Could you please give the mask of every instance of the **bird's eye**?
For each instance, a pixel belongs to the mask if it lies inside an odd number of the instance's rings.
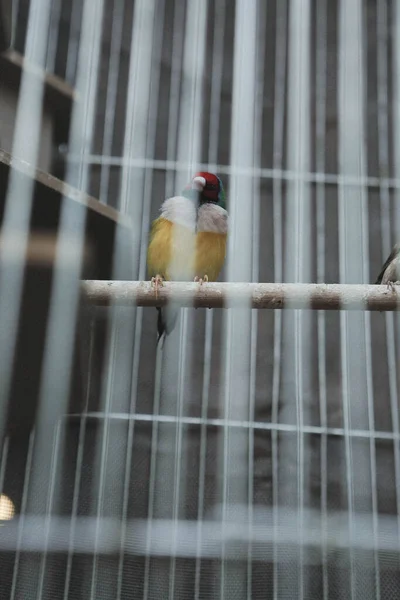
[[[212,190],[216,190],[218,189],[217,185],[209,183],[208,182],[207,187],[208,189]]]

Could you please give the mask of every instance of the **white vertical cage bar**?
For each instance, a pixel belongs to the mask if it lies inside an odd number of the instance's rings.
[[[204,360],[204,366],[201,405],[201,428],[199,454],[199,482],[198,501],[197,524],[196,556],[195,577],[195,585],[194,594],[195,600],[200,600],[201,568],[202,528],[204,512],[206,466],[207,438],[207,426],[208,402],[210,390],[213,324],[213,311],[211,310],[206,313],[205,337]]]
[[[71,512],[71,524],[68,542],[68,547],[67,562],[64,586],[63,600],[68,600],[69,596],[71,582],[72,568],[72,564],[74,553],[74,542],[76,534],[80,491],[86,435],[87,413],[91,392],[94,343],[95,318],[93,313],[90,318],[89,333],[88,377],[85,400],[85,404],[83,408],[83,413],[79,423],[79,430],[77,456],[74,481],[73,486],[73,494]]]
[[[102,156],[111,155],[113,136],[117,112],[116,109],[122,47],[122,35],[123,31],[125,8],[125,0],[114,0],[112,16],[111,35],[110,49],[108,65],[108,74],[106,100],[104,119],[104,129],[102,149]],[[109,201],[109,186],[111,165],[101,164],[99,200],[107,205]]]
[[[366,346],[366,333],[370,327],[360,305],[360,312],[353,314],[351,320],[348,314],[341,313],[341,337],[342,393],[344,426],[346,495],[348,515],[349,534],[350,598],[357,596],[357,576],[362,562],[371,567],[369,559],[355,554],[352,547],[355,531],[354,513],[357,499],[354,486],[353,472],[368,482],[371,456],[357,449],[349,435],[350,429],[365,427],[368,422],[368,406],[370,401],[371,383],[367,372],[370,361]],[[338,90],[339,120],[339,168],[341,174],[363,177],[365,172],[364,123],[364,69],[362,35],[363,29],[363,4],[358,0],[352,3],[341,2],[339,13],[339,85]],[[365,189],[362,185],[351,187],[339,184],[339,255],[341,283],[351,283],[366,279],[368,239]],[[374,569],[368,568],[368,575],[364,576],[364,588],[373,595],[376,591]]]
[[[26,516],[29,487],[34,444],[35,442],[35,434],[33,430],[29,437],[29,442],[26,463],[24,475],[23,488],[21,507],[19,514],[17,541],[13,567],[12,584],[10,594],[10,600],[17,598],[17,586],[19,578],[19,568],[21,556],[21,547],[23,544],[23,539],[24,521]]]
[[[172,600],[175,598],[176,572],[176,559],[178,528],[180,517],[180,503],[181,495],[184,497],[186,489],[186,482],[181,482],[181,473],[188,473],[186,466],[186,459],[188,449],[186,435],[184,439],[184,427],[182,420],[186,399],[191,396],[186,394],[185,375],[187,371],[191,366],[190,362],[191,354],[189,354],[189,361],[185,348],[187,341],[186,336],[188,329],[188,312],[186,309],[182,316],[182,325],[180,329],[180,341],[181,354],[179,362],[177,382],[178,392],[176,415],[177,417],[174,450],[173,486],[172,501],[172,520],[173,524],[172,533],[172,547],[169,580],[169,598]]]
[[[181,190],[201,160],[203,92],[205,73],[205,58],[207,34],[207,20],[208,8],[207,4],[198,0],[189,0],[186,9],[186,15],[183,60],[181,75],[182,85],[177,142],[177,161],[182,162],[186,161],[188,168],[187,172],[182,171],[176,174],[176,189]]]
[[[286,82],[287,30],[287,0],[281,0],[277,2],[276,23],[276,36],[274,114],[273,147],[273,168],[277,170],[283,170],[283,154]],[[274,540],[273,549],[273,599],[278,600],[279,575],[278,564],[279,500],[279,461],[278,430],[274,427],[271,433],[273,513]],[[274,233],[274,281],[283,282],[283,250],[282,179],[275,178],[273,182],[273,211]],[[282,311],[274,311],[274,340],[273,363],[272,402],[271,422],[276,426],[279,418],[279,403],[281,384],[282,354]]]
[[[145,157],[148,120],[148,109],[150,96],[153,37],[154,33],[154,20],[156,8],[155,0],[138,0],[135,4],[133,19],[127,99],[126,124],[124,142],[120,200],[119,207],[122,212],[131,216],[134,229],[132,233],[133,245],[133,252],[132,261],[135,268],[139,261],[140,237],[140,226],[142,219],[143,204],[139,199],[143,191],[144,169],[138,171],[128,163],[130,159]]]
[[[392,4],[393,16],[393,26],[392,30],[393,48],[393,54],[392,58],[393,68],[392,74],[393,80],[393,102],[394,108],[393,112],[394,128],[393,142],[394,156],[394,175],[399,181],[400,177],[400,5],[395,0]],[[395,217],[394,221],[395,231],[395,239],[400,240],[400,188],[396,186],[395,201]]]
[[[365,477],[368,481],[368,471],[371,476],[371,498],[369,502],[372,518],[373,548],[373,560],[370,565],[372,573],[370,584],[375,593],[376,600],[380,600],[380,583],[378,549],[378,507],[376,477],[376,454],[374,434],[375,430],[373,381],[372,376],[372,350],[371,327],[371,315],[367,310],[364,314],[364,342],[365,346],[366,400],[367,404],[366,415],[369,433],[369,452],[362,457]],[[362,282],[369,282],[370,263],[369,258],[369,227],[368,194],[365,186],[361,186],[361,208],[362,230],[362,253],[363,259]],[[362,32],[368,32],[368,17],[365,9],[361,14],[362,18],[361,27],[361,59],[360,85],[361,94],[364,94],[367,77],[368,66],[367,61],[367,51],[368,35],[362,36]],[[364,138],[361,138],[363,146],[361,150],[364,169],[366,162],[367,147],[364,148]]]
[[[101,434],[96,438],[95,476],[93,480],[92,488],[96,495],[92,502],[97,519],[96,525],[90,588],[90,600],[96,600],[99,592],[103,598],[111,600],[115,597],[115,591],[112,584],[112,577],[102,579],[103,585],[100,592],[97,588],[99,576],[98,557],[98,548],[102,515],[103,511],[107,471],[107,462],[108,456],[111,451],[109,442],[110,432],[108,415],[111,411],[112,401],[116,379],[116,364],[119,336],[121,329],[121,324],[117,318],[112,319],[112,325],[108,333],[106,367],[104,373],[104,382],[102,386],[102,407],[104,418],[101,429]],[[112,473],[113,489],[120,490],[121,473],[124,465],[119,462],[114,462],[115,468]],[[107,565],[103,565],[103,569],[107,569]]]
[[[256,87],[257,25],[258,1],[237,0],[235,16],[231,132],[231,153],[230,158],[233,169],[243,166],[253,167],[255,145],[254,130]],[[221,396],[221,406],[225,422],[233,415],[240,420],[246,420],[249,414],[250,352],[251,330],[251,307],[242,309],[229,309],[224,315],[224,324],[223,385]],[[233,172],[230,178],[230,196],[229,203],[230,215],[227,260],[227,281],[250,281],[252,276],[252,236],[254,232],[253,211],[255,181],[252,177],[239,175]],[[235,505],[248,506],[248,436],[244,430],[233,430],[226,424],[223,429],[223,436],[218,449],[218,470],[222,478],[222,529],[235,518]],[[247,565],[235,564],[227,560],[223,542],[219,588],[220,599],[231,598],[234,593],[239,597],[247,597]],[[244,204],[243,198],[249,199]]]
[[[150,87],[149,117],[146,146],[146,155],[154,156],[157,127],[156,119],[158,108],[161,71],[161,65],[163,41],[163,27],[165,11],[165,0],[159,0],[157,7],[157,12],[153,44],[153,63]],[[127,531],[126,527],[128,516],[128,506],[130,490],[133,445],[134,441],[134,430],[135,422],[132,418],[129,422],[127,436],[123,493],[122,521],[121,542],[119,556],[117,600],[120,600],[122,592],[124,561],[124,551]],[[149,229],[152,192],[153,169],[149,168],[145,173],[143,199],[143,209],[141,229],[141,238],[139,257],[139,279],[145,279],[146,273],[146,258],[148,237],[147,233]],[[139,368],[141,355],[143,323],[143,307],[137,307],[135,313],[134,341],[132,365],[130,376],[132,380],[129,414],[135,414],[138,391]]]
[[[291,0],[289,5],[288,92],[287,159],[287,168],[300,175],[287,184],[284,276],[286,281],[297,282],[309,282],[311,275],[311,207],[309,183],[303,181],[301,175],[310,171],[310,59],[311,9],[309,0]],[[280,485],[280,491],[283,498],[285,488],[297,496],[298,532],[298,558],[297,562],[298,576],[296,592],[301,599],[308,595],[308,578],[303,566],[307,562],[303,540],[306,515],[304,509],[309,502],[309,462],[306,458],[306,442],[310,439],[304,437],[304,425],[309,419],[309,409],[311,393],[311,322],[312,316],[309,311],[296,310],[284,316],[283,367],[285,374],[285,388],[284,401],[279,419],[285,422],[295,422],[297,426],[296,446],[291,438],[286,436],[282,438],[280,463],[284,465]],[[297,490],[291,485],[289,473],[296,467],[297,476]],[[287,586],[295,585],[293,578],[284,578],[281,570],[280,584]],[[284,510],[280,514],[284,519]]]
[[[152,423],[151,449],[149,483],[149,496],[148,503],[146,541],[144,574],[143,595],[143,600],[147,600],[153,593],[155,583],[154,578],[151,578],[151,553],[152,527],[156,502],[157,455],[158,447],[159,422],[157,418],[160,414],[161,390],[161,381],[162,353],[157,352],[156,357],[154,395],[152,416],[155,417]],[[163,582],[163,591],[166,590],[165,582]]]
[[[398,2],[392,2],[393,9],[392,48],[392,58],[393,68],[391,73],[393,80],[393,129],[394,173],[396,177],[400,177],[400,6]],[[392,431],[395,435],[399,436],[399,419],[398,396],[399,387],[397,376],[397,364],[396,355],[398,351],[398,345],[399,319],[397,315],[393,319],[391,328],[387,325],[388,362],[389,382],[391,405]],[[394,454],[398,534],[399,536],[399,552],[400,550],[400,445],[398,441],[393,441]],[[394,229],[396,241],[400,239],[400,192],[397,188],[394,193],[395,204],[394,205]]]
[[[267,29],[268,8],[265,3],[258,3],[256,39],[255,101],[254,118],[254,165],[261,168],[262,156],[262,149],[264,94],[265,89],[264,85],[266,33]],[[254,429],[250,427],[248,433],[248,490],[247,494],[248,510],[248,539],[247,578],[247,598],[253,598],[253,548],[252,539],[253,535],[255,470],[254,465]],[[249,422],[254,422],[255,418],[257,372],[258,311],[252,310],[250,320],[251,329],[250,334],[250,361],[249,384],[249,405],[248,418]],[[251,268],[251,280],[255,282],[259,281],[260,226],[260,186],[261,182],[259,178],[255,178],[253,190],[253,226]]]
[[[61,11],[61,0],[53,0],[52,4],[50,22],[48,43],[47,45],[46,70],[54,74],[57,52],[57,46],[59,38],[59,34]]]
[[[47,562],[47,558],[49,535],[52,516],[52,512],[55,502],[55,497],[57,492],[56,487],[56,481],[57,471],[60,466],[59,461],[61,442],[63,438],[61,434],[61,428],[62,426],[59,420],[52,437],[53,441],[50,465],[49,485],[48,486],[49,490],[47,495],[45,511],[45,519],[44,526],[45,530],[44,539],[43,550],[40,567],[39,577],[36,596],[37,600],[42,600],[44,593],[44,588]]]
[[[325,151],[326,137],[325,133],[326,121],[327,75],[327,31],[328,9],[327,0],[318,0],[316,7],[316,141],[316,171],[325,172]],[[328,600],[329,591],[327,541],[327,525],[328,511],[327,507],[328,481],[327,477],[328,464],[327,436],[324,432],[321,436],[320,450],[321,504],[321,525],[322,537],[321,542],[322,564],[322,582],[323,600]],[[317,316],[318,322],[318,377],[320,417],[321,427],[326,429],[328,425],[327,416],[327,399],[326,346],[326,320],[324,311],[319,311]],[[326,248],[325,240],[326,222],[325,204],[326,200],[324,183],[320,183],[316,186],[317,268],[317,281],[321,283],[325,282],[325,270]]]
[[[376,25],[377,43],[377,109],[378,129],[378,149],[379,175],[382,177],[379,189],[380,197],[381,217],[380,221],[381,225],[382,243],[382,265],[391,251],[391,234],[390,203],[389,188],[387,182],[389,163],[389,155],[388,138],[389,134],[388,125],[388,69],[386,56],[387,50],[387,0],[377,0],[377,21]]]
[[[0,257],[0,378],[2,383],[0,391],[0,437],[2,436],[13,367],[13,358],[15,353],[18,322],[21,304],[25,259],[33,201],[34,181],[31,177],[21,177],[17,170],[11,168],[8,182],[2,226],[3,252]],[[12,154],[28,163],[34,169],[38,162],[41,130],[44,87],[43,79],[34,75],[23,68],[18,99],[12,149]],[[44,69],[51,4],[50,0],[31,0],[27,26],[25,57],[26,63]],[[7,258],[10,254],[14,257],[11,264]],[[18,239],[18,251],[15,243]]]
[[[82,20],[82,0],[72,0],[72,4],[69,35],[65,75],[66,80],[71,84],[74,83],[78,75],[77,71],[79,59],[79,51],[80,39],[83,21]]]
[[[171,63],[171,73],[169,99],[168,128],[167,149],[167,161],[173,161],[176,159],[177,145],[177,138],[179,118],[179,104],[176,100],[179,96],[181,78],[184,47],[185,15],[185,11],[180,9],[181,6],[179,0],[175,0],[174,7],[173,33]],[[166,197],[172,197],[177,190],[175,183],[175,172],[167,168],[165,189]]]
[[[210,122],[209,129],[208,163],[215,166],[218,162],[219,135],[220,125],[221,98],[223,77],[224,56],[225,22],[227,10],[227,0],[216,0],[214,6],[214,19],[213,46],[211,80]]]
[[[389,176],[389,106],[388,83],[389,70],[387,62],[388,42],[388,5],[387,0],[377,0],[377,84],[378,150],[379,174],[383,179]],[[399,418],[397,400],[397,393],[395,331],[395,318],[393,314],[385,313],[387,359],[390,402],[393,434],[399,434]],[[379,190],[381,214],[380,218],[382,241],[382,264],[390,253],[391,247],[391,229],[390,196],[388,187],[383,181]],[[396,490],[397,518],[397,535],[400,544],[400,456],[398,444],[393,443]],[[376,487],[376,465],[372,475]],[[378,578],[377,585],[380,593],[379,571],[377,567]],[[375,520],[377,511],[377,506],[374,512]],[[379,558],[377,557],[378,566],[379,568]],[[378,530],[378,525],[374,526]]]
[[[375,440],[374,436],[375,428],[374,405],[374,396],[372,372],[372,348],[371,325],[371,314],[367,310],[364,314],[364,329],[365,357],[367,414],[369,437],[369,457],[365,456],[364,473],[368,481],[368,470],[371,476],[371,490],[370,509],[372,513],[373,555],[373,573],[370,584],[375,593],[376,600],[380,600],[380,582],[379,567],[378,544],[379,544],[377,479],[376,476],[377,470]],[[363,255],[365,258],[362,278],[364,282],[369,282],[369,226],[368,195],[366,189],[362,188],[362,197]],[[366,60],[365,59],[363,67],[364,75],[366,79]]]
[[[203,118],[202,120],[207,33],[208,3],[200,0],[189,0],[186,7],[185,31],[181,77],[181,87],[176,154],[178,161],[187,161],[189,170],[176,173],[175,184],[177,190],[181,190],[193,174],[201,160]],[[172,481],[173,486],[172,501],[172,519],[174,524],[172,534],[172,554],[170,563],[168,599],[172,600],[175,596],[176,576],[176,549],[179,514],[183,509],[186,490],[186,483],[181,476],[188,472],[186,462],[188,441],[181,419],[188,406],[187,400],[191,397],[191,380],[185,377],[185,370],[192,368],[192,358],[193,346],[190,342],[193,338],[193,321],[189,309],[182,309],[181,314],[180,339],[171,337],[171,344],[166,348],[164,380],[165,389],[169,391],[164,396],[163,409],[168,411],[175,410],[178,417],[175,434],[174,467]],[[177,404],[175,399],[176,395],[167,382],[176,374],[178,385]],[[183,249],[180,231],[176,227],[173,233],[173,243]],[[172,253],[170,269],[174,274],[175,263],[179,264],[179,256]],[[189,262],[194,252],[194,246],[190,241],[187,248]],[[170,434],[165,432],[165,439],[172,439],[172,430]]]
[[[201,404],[201,424],[199,456],[199,476],[196,549],[195,584],[195,600],[200,600],[202,528],[204,513],[206,466],[207,442],[207,427],[206,422],[208,414],[208,403],[210,391],[214,310],[206,310],[204,356],[204,365]],[[211,75],[209,139],[208,150],[208,164],[217,164],[218,160],[219,133],[224,57],[225,24],[226,14],[226,0],[219,0],[214,3],[214,20],[212,66]]]
[[[12,4],[11,23],[11,48],[15,48],[16,35],[17,31],[17,25],[18,21],[19,11],[20,0],[13,0]]]
[[[132,337],[130,333],[134,331],[136,311],[124,311],[113,305],[109,309],[107,341],[108,358],[102,394],[102,400],[105,416],[98,441],[95,460],[96,479],[99,489],[97,500],[97,522],[96,541],[100,532],[100,521],[103,511],[106,488],[114,490],[117,501],[116,510],[120,519],[127,507],[125,485],[130,483],[127,479],[127,453],[110,443],[110,424],[109,415],[112,411],[113,402],[126,396],[126,409],[131,405],[125,387],[125,382],[129,381],[132,373]],[[127,95],[126,124],[123,154],[123,159],[145,157],[148,139],[149,111],[151,91],[154,41],[156,28],[156,0],[138,0],[134,5]],[[145,233],[143,229],[143,220],[145,205],[144,192],[146,173],[145,169],[132,167],[126,162],[122,169],[120,200],[120,210],[131,217],[131,253],[128,257],[124,251],[122,229],[117,230],[114,250],[113,277],[118,280],[128,270],[133,273],[134,278],[138,277],[142,243]],[[91,598],[96,598],[98,594],[98,557],[95,553],[91,585]],[[116,598],[111,580],[101,592],[111,598]],[[121,590],[123,562],[121,552],[120,557],[117,585],[119,594]],[[129,429],[123,434],[126,442],[133,437]],[[120,61],[120,50],[118,45],[114,50]],[[114,465],[113,469],[108,468],[110,464]],[[106,578],[102,577],[103,586]]]
[[[372,522],[373,544],[373,583],[371,580],[371,587],[374,586],[376,600],[380,600],[381,596],[380,587],[380,577],[379,556],[378,552],[379,544],[378,498],[377,489],[377,470],[375,440],[374,433],[375,429],[374,406],[374,398],[372,374],[372,349],[371,326],[371,314],[365,313],[365,334],[366,356],[366,373],[367,395],[368,425],[370,434],[369,441],[369,467],[371,475],[371,500]],[[365,207],[364,214],[364,224],[367,220],[367,210]],[[365,467],[365,474],[369,473],[367,464]]]

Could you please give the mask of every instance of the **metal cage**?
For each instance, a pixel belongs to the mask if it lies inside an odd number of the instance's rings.
[[[288,293],[283,310],[256,310],[249,304],[235,305],[235,283],[372,284],[395,241],[400,239],[400,3],[391,0],[13,0],[12,46],[0,56],[0,147],[1,242],[0,247],[0,423],[2,443],[0,470],[0,597],[6,599],[255,599],[397,599],[400,593],[400,468],[398,378],[399,319],[397,311],[370,312],[361,298],[355,310],[322,310],[306,298],[302,306]],[[110,291],[109,302],[88,302],[81,279],[119,282],[145,281],[148,232],[162,201],[181,189],[189,176],[199,168],[217,172],[226,185],[230,218],[228,250],[222,281],[228,282],[224,308],[181,308],[179,324],[161,350],[156,348],[156,310],[133,300],[121,305]],[[379,302],[398,293],[384,289],[370,292]]]

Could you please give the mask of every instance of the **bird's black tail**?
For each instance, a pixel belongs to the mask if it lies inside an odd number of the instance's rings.
[[[173,306],[167,306],[163,308],[157,307],[158,314],[157,325],[158,335],[157,346],[160,341],[163,337],[163,343],[161,347],[162,349],[165,341],[165,337],[171,333],[175,327],[179,314],[179,307]]]

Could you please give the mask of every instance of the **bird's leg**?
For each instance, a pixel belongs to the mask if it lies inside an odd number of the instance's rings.
[[[208,276],[206,273],[203,278],[198,278],[200,277],[196,276],[195,275],[194,282],[198,282],[200,285],[201,287],[203,284],[208,282]]]
[[[157,274],[154,278],[153,276],[151,280],[151,284],[155,289],[156,300],[158,297],[158,289],[159,285],[161,288],[163,285],[163,278],[161,275]]]

